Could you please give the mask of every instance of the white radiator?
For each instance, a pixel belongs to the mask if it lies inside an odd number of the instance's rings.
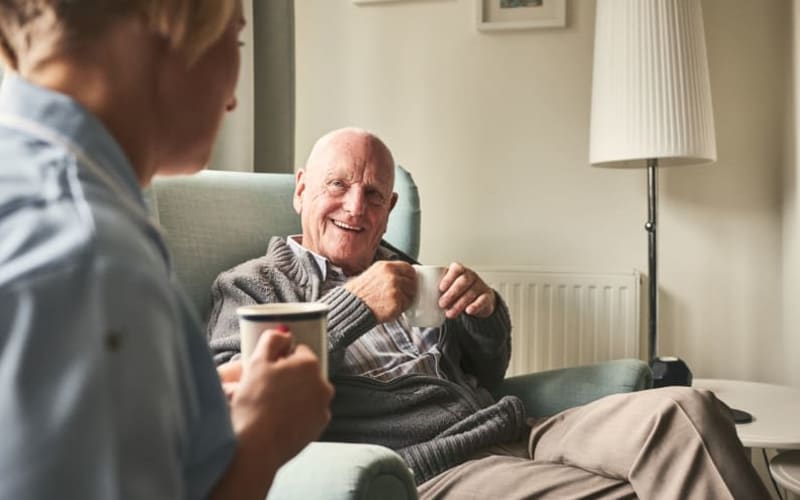
[[[511,376],[551,369],[574,366],[614,359],[640,357],[640,274],[636,271],[625,273],[600,273],[562,272],[532,268],[477,268],[476,270],[486,282],[501,294],[510,309],[512,324],[512,360],[507,375]]]

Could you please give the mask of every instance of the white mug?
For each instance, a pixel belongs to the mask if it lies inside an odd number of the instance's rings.
[[[239,318],[242,357],[245,362],[243,366],[247,365],[246,361],[254,349],[261,334],[267,329],[277,329],[282,325],[288,327],[296,343],[306,345],[316,354],[319,359],[322,374],[327,376],[327,323],[328,305],[321,303],[308,303],[291,302],[285,303],[258,304],[239,307],[236,312]]]
[[[426,265],[413,265],[418,282],[412,305],[403,313],[409,325],[421,328],[440,326],[446,319],[444,310],[439,307],[438,302],[441,295],[439,285],[447,270],[446,266]]]

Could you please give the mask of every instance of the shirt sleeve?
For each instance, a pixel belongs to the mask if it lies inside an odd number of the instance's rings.
[[[221,387],[220,381],[199,322],[185,295],[180,294],[184,321],[188,327],[185,331],[187,336],[186,343],[191,361],[190,365],[191,373],[190,377],[196,389],[187,393],[196,396],[190,405],[195,412],[189,423],[190,435],[186,449],[187,457],[184,464],[185,483],[187,487],[186,498],[195,499],[206,498],[227,467],[234,454],[236,439],[232,426],[228,405]]]
[[[183,470],[191,418],[200,412],[194,401],[189,357],[171,288],[161,269],[134,269],[131,264],[96,258],[89,263],[82,261],[64,262],[56,269],[48,269],[0,288],[0,312],[3,344],[0,380],[0,421],[5,437],[0,452],[0,498],[162,499],[187,497]]]

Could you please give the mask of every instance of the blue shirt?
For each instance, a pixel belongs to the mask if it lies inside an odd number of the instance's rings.
[[[71,98],[36,86],[7,74],[0,95],[0,433],[0,498],[137,499],[204,498],[232,459],[235,440],[225,399],[196,315],[176,283],[166,247],[157,229],[150,223],[133,168],[116,142],[99,121]]]

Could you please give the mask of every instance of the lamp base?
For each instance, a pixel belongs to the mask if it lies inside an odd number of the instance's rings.
[[[691,386],[693,375],[687,364],[679,358],[675,357],[655,357],[649,363],[653,376],[653,384],[654,388],[673,386]],[[753,418],[749,412],[743,410],[727,407],[731,410],[731,415],[735,423],[740,424],[752,422]]]
[[[650,366],[653,376],[653,386],[657,388],[669,386],[691,386],[693,377],[692,373],[688,366],[682,359],[675,357],[655,357],[650,362]]]

